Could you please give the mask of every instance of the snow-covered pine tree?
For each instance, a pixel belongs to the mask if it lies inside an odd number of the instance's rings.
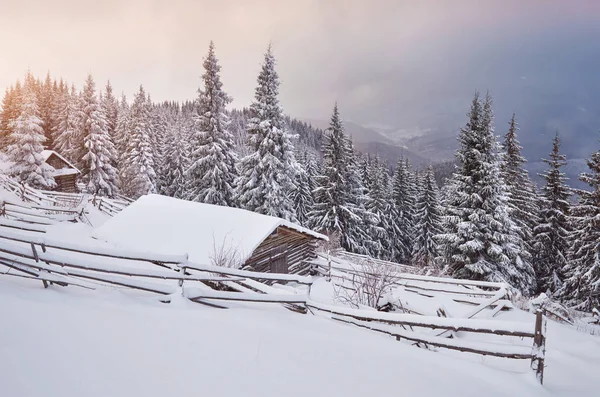
[[[125,136],[126,146],[123,165],[125,167],[123,175],[125,179],[122,184],[123,190],[127,196],[134,198],[150,193],[156,193],[156,184],[155,186],[156,175],[154,165],[151,131],[151,127],[148,122],[150,118],[146,95],[142,85],[135,97],[130,109],[129,119],[127,123],[128,129]]]
[[[579,199],[577,205],[572,207],[572,220],[573,232],[570,240],[572,246],[570,250],[567,264],[564,271],[566,278],[558,294],[561,300],[581,310],[590,311],[594,308],[600,308],[600,185],[600,151],[596,151],[587,162],[590,172],[582,173],[579,179],[589,185],[591,189],[578,191]]]
[[[114,167],[116,155],[116,151],[109,134],[105,116],[95,90],[95,83],[91,75],[88,75],[81,97],[81,116],[80,120],[85,154],[81,159],[82,165],[81,169],[83,181],[89,193],[108,196],[112,196],[116,193],[117,185],[117,172]]]
[[[119,170],[121,176],[126,168],[126,157],[128,141],[128,134],[130,130],[129,119],[130,121],[130,109],[125,94],[123,93],[119,102],[118,101],[117,122],[114,133],[114,140],[117,156],[117,167]],[[121,178],[121,182],[124,182],[125,178]]]
[[[424,176],[423,181],[422,192],[416,204],[415,223],[415,235],[413,247],[412,261],[414,265],[422,267],[429,267],[434,265],[435,260],[438,256],[438,243],[435,239],[436,236],[442,233],[442,210],[438,195],[438,188],[432,166],[429,166]]]
[[[543,199],[540,206],[539,223],[533,230],[534,236],[533,255],[538,285],[537,288],[539,292],[545,292],[554,293],[560,288],[564,279],[564,272],[568,257],[570,225],[569,223],[571,190],[565,183],[567,179],[561,168],[567,164],[565,155],[560,154],[560,139],[557,132],[553,142],[553,148],[548,159],[542,160],[548,165],[548,169],[540,175],[546,182],[542,189]]]
[[[380,243],[374,236],[381,234],[378,224],[380,219],[374,214],[365,208],[368,198],[368,191],[362,182],[360,171],[360,165],[358,161],[358,155],[353,143],[352,138],[343,134],[346,150],[347,161],[345,170],[349,188],[349,204],[352,206],[354,214],[362,221],[355,223],[351,223],[348,229],[348,234],[352,240],[361,242],[362,244],[356,247],[353,252],[361,254],[368,254],[371,252],[380,252]]]
[[[477,92],[471,106],[468,123],[461,130],[459,137],[459,148],[456,154],[459,166],[452,179],[452,190],[453,196],[449,201],[446,211],[444,232],[436,237],[440,242],[440,258],[455,277],[493,281],[504,281],[526,294],[531,293],[535,282],[533,269],[529,263],[521,258],[520,253],[521,242],[517,227],[509,216],[506,189],[500,170],[501,160],[499,145],[493,131],[493,114],[491,106],[491,97],[487,96],[483,105]]]
[[[302,168],[297,174],[295,180],[295,187],[292,193],[292,197],[296,214],[297,220],[302,226],[309,227],[309,213],[314,206],[314,202],[312,194],[311,185],[308,172]]]
[[[523,244],[521,248],[521,256],[530,262],[532,258],[533,228],[538,224],[539,198],[535,187],[523,165],[526,163],[526,159],[521,155],[522,148],[517,138],[518,126],[513,113],[509,126],[509,131],[505,134],[503,143],[504,151],[504,156],[501,169],[503,178],[507,187],[508,203],[511,217],[520,230],[520,234]]]
[[[110,137],[114,144],[116,141],[115,131],[117,127],[118,119],[118,113],[119,105],[115,96],[114,95],[112,86],[109,80],[105,87],[105,91],[102,96],[101,103],[106,119],[107,129]]]
[[[322,175],[317,178],[318,187],[314,190],[315,202],[314,208],[309,214],[312,223],[311,227],[320,232],[339,236],[341,247],[351,252],[367,254],[372,250],[365,246],[365,242],[370,240],[365,228],[361,213],[365,210],[360,208],[361,202],[364,198],[362,185],[352,150],[350,142],[343,132],[343,126],[336,103],[334,108],[329,128],[326,134],[322,148],[323,152],[323,160]]]
[[[57,98],[55,98],[55,93],[53,89],[53,84],[49,71],[44,82],[44,83],[39,86],[38,100],[40,116],[44,132],[46,138],[45,147],[50,149],[54,149],[53,140],[53,133],[56,126],[56,120],[54,119],[55,111],[55,107],[57,102]]]
[[[186,172],[187,192],[188,200],[223,206],[234,206],[234,196],[237,156],[234,150],[234,136],[228,131],[229,119],[226,113],[226,106],[231,102],[231,98],[225,93],[220,77],[221,67],[215,54],[213,41],[210,41],[209,50],[203,64],[205,72],[202,76],[204,89],[198,89],[198,114],[195,119],[194,131],[192,136],[191,161],[190,167]]]
[[[76,151],[74,144],[76,140],[74,137],[80,132],[80,123],[82,119],[80,104],[80,99],[74,86],[72,86],[70,94],[67,89],[61,96],[57,105],[60,110],[57,114],[57,124],[54,133],[54,150],[65,157],[74,164],[78,164],[80,159],[76,157],[82,153]]]
[[[248,134],[248,142],[251,152],[241,160],[240,169],[240,175],[236,180],[237,194],[237,201],[240,207],[256,212],[295,221],[296,218],[291,195],[294,189],[293,180],[299,169],[289,137],[286,131],[283,112],[278,99],[279,79],[275,69],[275,60],[269,45],[258,79],[254,102],[250,106],[251,117],[248,122],[247,130]]]
[[[189,168],[188,141],[188,134],[183,116],[179,113],[168,127],[166,132],[167,140],[169,144],[165,146],[165,160],[166,172],[164,176],[162,194],[177,198],[184,198],[186,194],[185,190],[186,184],[185,172]]]
[[[412,255],[415,203],[415,198],[414,196],[416,189],[413,185],[412,171],[408,159],[401,158],[397,164],[393,178],[392,189],[392,197],[398,217],[396,222],[400,232],[396,245],[398,254],[395,260],[401,263],[409,263]]]
[[[387,260],[395,260],[399,253],[397,241],[400,239],[401,233],[398,222],[399,215],[393,202],[390,191],[388,189],[387,172],[386,165],[380,165],[379,159],[377,155],[370,165],[370,176],[368,179],[371,183],[371,187],[368,193],[365,207],[367,211],[374,215],[373,219],[377,222],[369,230],[369,234],[371,238],[376,244],[372,245],[374,249],[371,253],[372,256]]]
[[[41,189],[53,188],[56,184],[52,175],[53,168],[45,162],[41,154],[46,140],[42,126],[43,122],[40,118],[35,89],[35,81],[32,76],[28,74],[21,92],[19,114],[15,120],[10,122],[11,136],[7,151],[8,157],[12,164],[8,173],[19,182]]]
[[[21,85],[19,81],[17,81],[14,87],[7,88],[2,103],[2,110],[0,113],[0,150],[4,151],[10,143],[10,138],[12,134],[12,124],[20,114],[20,108],[22,95],[21,94]]]

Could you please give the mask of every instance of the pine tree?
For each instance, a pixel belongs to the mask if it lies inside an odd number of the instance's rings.
[[[150,116],[145,91],[141,85],[137,93],[131,106],[128,123],[128,132],[126,135],[126,150],[123,163],[125,167],[123,175],[125,180],[121,183],[125,193],[130,197],[136,198],[149,193],[156,193],[156,175],[154,167],[154,163],[151,132],[151,127],[149,123]]]
[[[95,91],[95,83],[91,75],[88,75],[81,99],[82,104],[80,121],[85,153],[81,160],[83,165],[81,169],[83,182],[86,184],[86,190],[90,193],[101,195],[112,196],[116,193],[117,183],[117,172],[113,165],[115,164],[116,152],[109,133],[104,113]]]
[[[549,166],[547,171],[541,175],[545,181],[545,185],[542,189],[543,199],[539,215],[539,223],[534,229],[534,260],[539,292],[545,292],[554,293],[560,288],[564,279],[564,274],[569,246],[569,229],[570,199],[571,193],[569,187],[564,183],[567,179],[560,169],[567,164],[565,155],[560,154],[560,139],[557,132],[553,142],[553,148],[549,159],[542,160]]]
[[[323,174],[318,179],[318,186],[315,190],[315,202],[314,209],[309,214],[314,229],[332,236],[338,235],[341,247],[351,252],[366,253],[370,251],[365,246],[365,241],[370,240],[364,228],[364,220],[361,216],[360,200],[363,200],[362,193],[363,188],[357,171],[356,162],[352,157],[351,147],[348,140],[343,131],[343,126],[336,103],[328,131],[322,148],[323,152]]]
[[[74,146],[75,138],[80,133],[81,114],[79,97],[73,85],[70,92],[66,91],[61,95],[57,106],[60,110],[56,116],[57,124],[54,133],[54,150],[68,159],[73,163],[78,163],[77,155],[80,155],[76,151],[76,147]]]
[[[412,261],[416,266],[426,267],[433,266],[438,254],[438,243],[434,237],[442,233],[442,209],[440,205],[438,194],[438,188],[432,166],[429,166],[423,179],[423,185],[422,192],[416,205],[415,222],[415,235],[413,248]]]
[[[12,162],[9,172],[17,181],[40,189],[49,189],[56,185],[52,175],[53,169],[44,160],[41,154],[45,140],[44,132],[42,127],[43,123],[39,116],[39,112],[35,90],[35,82],[32,76],[28,74],[19,99],[20,113],[15,120],[10,122],[11,142],[7,150],[9,158]]]
[[[520,229],[520,233],[523,244],[521,251],[521,257],[531,260],[533,229],[538,224],[539,201],[535,186],[530,179],[528,173],[524,168],[526,160],[521,154],[522,147],[517,139],[517,133],[518,127],[515,118],[514,113],[509,124],[509,129],[504,138],[504,160],[502,163],[502,176],[506,184],[508,196],[508,203],[511,217],[516,224]]]
[[[451,181],[453,197],[448,202],[444,233],[437,236],[441,244],[441,259],[455,277],[493,281],[504,281],[527,294],[531,292],[535,281],[531,265],[520,257],[521,240],[518,234],[518,228],[510,218],[505,185],[500,172],[501,159],[499,151],[499,145],[493,132],[493,115],[491,105],[491,97],[487,96],[483,106],[477,93],[472,102],[468,124],[460,130],[459,141],[460,147],[456,154],[459,166]]]
[[[184,198],[186,183],[185,173],[189,166],[188,144],[183,117],[179,114],[167,130],[167,140],[171,143],[166,146],[165,157],[166,173],[164,179],[163,194],[177,198]]]
[[[117,167],[121,173],[126,170],[126,158],[128,142],[128,136],[130,129],[130,109],[125,94],[122,94],[121,99],[118,103],[117,122],[114,133],[114,140],[117,156]],[[121,178],[121,183],[126,179]]]
[[[225,206],[233,206],[237,156],[234,151],[234,137],[228,130],[229,120],[225,109],[231,98],[224,92],[220,76],[220,66],[214,52],[214,45],[211,40],[208,53],[203,65],[205,70],[203,77],[204,89],[199,89],[198,109],[192,141],[191,166],[186,172],[188,198],[193,201]]]
[[[396,244],[397,256],[395,260],[402,263],[410,263],[412,252],[415,209],[415,198],[414,196],[416,189],[413,185],[413,180],[409,160],[401,158],[398,162],[396,168],[393,178],[392,196],[397,216],[396,222],[400,231]]]
[[[300,225],[307,227],[309,227],[309,213],[313,206],[314,202],[311,189],[308,172],[302,169],[296,174],[295,184],[295,188],[292,193],[292,197],[297,219]]]
[[[119,105],[113,93],[113,89],[109,80],[106,85],[104,94],[102,96],[101,105],[106,118],[107,130],[114,144],[116,140],[115,132],[117,127],[118,121],[118,113]]]
[[[582,173],[579,179],[589,185],[591,189],[578,191],[579,199],[578,204],[572,208],[572,224],[574,228],[571,240],[572,247],[569,253],[568,261],[564,271],[566,278],[564,283],[558,294],[561,299],[581,310],[591,311],[595,307],[600,307],[600,168],[600,151],[596,151],[587,162],[590,172]]]
[[[275,69],[275,61],[269,45],[258,79],[258,86],[255,93],[255,99],[250,108],[251,118],[247,125],[248,141],[251,152],[241,160],[240,169],[240,176],[236,181],[238,203],[242,208],[264,214],[295,221],[296,217],[291,196],[294,189],[293,180],[299,169],[289,137],[286,131],[282,109],[278,101],[279,79]]]
[[[12,130],[12,123],[19,117],[20,113],[21,100],[22,96],[21,91],[21,85],[19,81],[17,81],[15,86],[7,89],[2,103],[2,110],[0,113],[0,150],[5,150],[11,142]]]
[[[391,192],[388,190],[387,171],[384,166],[380,165],[377,155],[369,168],[370,177],[367,179],[372,183],[368,194],[365,209],[375,216],[371,219],[374,219],[376,223],[372,224],[368,231],[371,238],[375,244],[371,255],[378,258],[388,260],[394,260],[398,256],[397,243],[401,234],[397,220],[399,216],[397,212],[391,196]]]
[[[53,139],[54,131],[56,127],[56,121],[54,118],[57,99],[54,92],[52,80],[49,72],[48,71],[45,81],[39,88],[39,92],[38,96],[40,117],[46,139],[45,146],[50,149],[54,149]]]

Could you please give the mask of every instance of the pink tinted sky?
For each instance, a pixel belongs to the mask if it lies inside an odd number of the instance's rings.
[[[430,0],[422,1],[378,0],[245,0],[201,1],[117,0],[95,1],[67,0],[0,0],[0,35],[2,42],[0,69],[0,90],[11,84],[29,69],[42,77],[47,72],[81,86],[87,73],[92,73],[100,86],[110,79],[118,93],[124,91],[129,97],[142,83],[155,100],[194,98],[200,80],[202,60],[211,39],[215,41],[225,87],[235,100],[234,106],[246,106],[251,100],[262,55],[269,41],[273,42],[282,82],[282,102],[288,112],[304,116],[325,117],[335,99],[355,107],[377,95],[379,88],[372,84],[374,74],[395,69],[417,73],[437,51],[455,47],[464,52],[495,36],[514,34],[541,35],[557,26],[572,26],[600,19],[600,1],[592,0]],[[421,79],[408,78],[403,87],[408,95],[424,83]],[[461,49],[462,41],[469,44]]]

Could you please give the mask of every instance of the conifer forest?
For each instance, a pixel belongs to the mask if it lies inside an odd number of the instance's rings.
[[[99,196],[123,195],[135,199],[150,192],[186,200],[239,208],[279,217],[329,236],[333,245],[354,253],[430,269],[432,273],[467,279],[505,282],[525,296],[533,296],[543,292],[571,307],[589,311],[600,304],[600,151],[588,154],[587,170],[578,178],[589,187],[580,191],[570,187],[563,171],[569,160],[561,151],[560,130],[552,141],[539,143],[548,147],[541,183],[534,183],[527,170],[519,139],[518,113],[509,120],[495,120],[492,93],[475,92],[457,137],[458,145],[454,162],[414,167],[406,157],[392,165],[378,156],[359,152],[344,129],[344,110],[332,102],[329,128],[322,130],[287,115],[278,98],[280,84],[274,48],[268,47],[256,81],[253,103],[247,108],[233,110],[226,82],[221,79],[217,48],[210,42],[201,71],[201,87],[190,87],[190,101],[155,102],[142,85],[137,92],[119,93],[107,82],[98,82],[90,73],[84,83],[66,81],[49,73],[45,77],[25,74],[4,92],[0,116],[0,149],[11,163],[9,174],[18,181],[39,189],[53,189],[55,182],[40,153],[46,148],[58,152],[81,171],[80,190]]]

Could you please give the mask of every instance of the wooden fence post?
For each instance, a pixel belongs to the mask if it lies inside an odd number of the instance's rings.
[[[330,254],[329,250],[327,255],[328,263],[328,271],[326,280],[327,282],[331,282],[332,278],[332,267]]]
[[[536,314],[535,333],[533,347],[533,355],[531,363],[531,368],[536,371],[536,376],[540,383],[543,384],[544,363],[545,353],[545,322],[543,316],[542,309],[537,309]]]
[[[187,267],[183,266],[181,268],[181,277],[179,280],[179,287],[181,288],[181,292],[182,298],[184,295],[184,290],[183,288],[184,284],[184,280],[186,268]]]

